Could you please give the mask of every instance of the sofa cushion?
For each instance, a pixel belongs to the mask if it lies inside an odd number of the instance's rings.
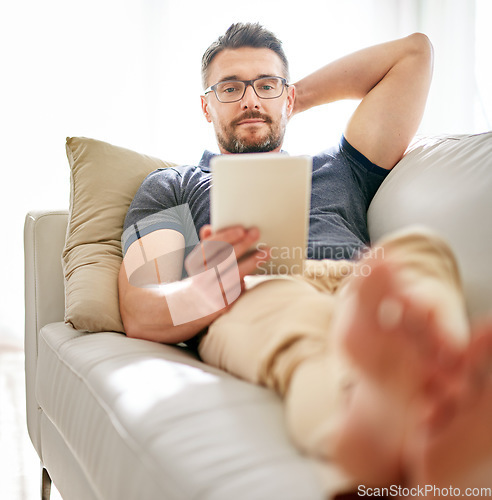
[[[223,500],[277,499],[288,500],[320,500],[346,488],[348,481],[335,466],[303,456],[292,444],[286,432],[281,401],[272,391],[240,380],[201,362],[182,349],[153,342],[128,338],[109,332],[88,336],[62,323],[54,323],[43,328],[39,335],[39,355],[36,392],[44,417],[43,436],[50,426],[60,433],[95,493],[93,498],[112,500],[198,499]],[[43,454],[49,455],[48,467],[58,460],[54,470],[63,470],[59,450],[52,450],[54,443],[50,432],[49,439],[43,440]],[[64,477],[53,477],[63,495],[81,498]]]
[[[170,163],[97,140],[77,138],[67,138],[66,149],[71,171],[69,218],[66,239],[62,259],[65,282],[65,320],[77,329],[87,331],[123,331],[123,326],[119,312],[117,278],[122,258],[120,241],[125,215],[134,196],[144,178],[153,170],[170,166]]]
[[[368,213],[369,231],[373,242],[392,231],[414,224],[424,225],[436,231],[448,241],[456,256],[462,277],[468,310],[472,319],[492,312],[492,267],[489,262],[492,251],[492,225],[490,221],[492,212],[492,131],[484,134],[451,136],[423,139],[417,141],[383,182],[371,203]]]

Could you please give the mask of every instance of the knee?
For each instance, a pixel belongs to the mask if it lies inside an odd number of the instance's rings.
[[[412,225],[390,234],[378,241],[372,251],[376,253],[375,257],[388,258],[408,266],[415,265],[426,269],[429,274],[439,273],[443,271],[452,276],[455,281],[459,283],[460,281],[458,264],[450,243],[442,236],[432,229],[428,227],[419,225]]]

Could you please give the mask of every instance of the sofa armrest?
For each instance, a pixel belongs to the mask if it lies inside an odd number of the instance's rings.
[[[368,223],[371,240],[375,241],[394,231],[410,225],[423,225],[435,231],[448,242],[456,256],[462,280],[469,316],[473,320],[492,314],[492,268],[489,263],[492,252],[492,226],[489,221],[492,210],[492,131],[483,134],[446,136],[431,138],[423,138],[415,143],[384,181],[372,201],[368,213]]]
[[[35,377],[37,364],[38,342],[37,338],[39,330],[47,324],[64,320],[64,282],[61,261],[61,255],[64,242],[68,219],[68,211],[38,211],[27,213],[24,230],[25,284],[25,347],[27,422],[30,436],[36,449],[40,453],[40,448],[38,436],[38,407],[35,397]]]

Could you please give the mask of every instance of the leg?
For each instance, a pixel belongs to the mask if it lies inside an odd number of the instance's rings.
[[[392,405],[381,406],[387,391],[376,390],[376,383],[364,390],[363,386],[350,390],[355,379],[353,368],[346,361],[344,352],[348,352],[354,365],[363,372],[382,348],[384,357],[384,342],[377,343],[377,349],[370,348],[365,351],[350,348],[364,338],[369,339],[379,331],[379,327],[366,328],[363,311],[356,311],[360,281],[349,276],[339,288],[332,287],[333,295],[322,293],[300,280],[276,280],[262,284],[244,295],[229,312],[216,321],[200,344],[200,354],[205,361],[253,382],[272,387],[285,397],[286,416],[291,436],[299,448],[305,452],[328,459],[332,457],[334,449],[342,464],[356,477],[362,473],[381,482],[400,476],[399,462],[404,429],[400,424],[388,433],[388,425],[396,421],[387,415],[402,415],[408,401],[400,396]],[[384,255],[398,264],[398,284],[412,297],[406,317],[420,323],[412,314],[413,301],[435,300],[436,320],[431,322],[430,332],[443,330],[448,334],[447,327],[434,325],[447,325],[447,310],[457,319],[449,333],[456,342],[466,342],[467,328],[455,262],[445,244],[432,235],[408,233],[383,242]],[[373,440],[355,443],[349,439],[335,439],[340,436],[376,436]],[[377,467],[363,471],[352,459],[358,456],[367,458],[363,462]],[[426,310],[418,307],[418,316],[428,329]],[[370,265],[370,261],[362,261],[357,269]],[[416,390],[410,386],[405,394],[413,394]],[[421,336],[421,345],[426,346],[425,336]],[[371,374],[373,380],[377,380],[377,370]],[[391,437],[385,442],[380,435]],[[413,359],[419,358],[409,349]]]
[[[370,486],[382,486],[401,483],[405,473],[401,461],[401,454],[406,435],[414,428],[421,394],[425,389],[438,364],[451,368],[459,356],[455,347],[449,346],[445,333],[435,318],[433,309],[416,303],[401,293],[393,268],[387,263],[371,263],[372,273],[357,283],[357,290],[351,298],[355,313],[349,321],[343,325],[343,330],[337,332],[352,360],[356,371],[354,384],[344,411],[342,422],[335,437],[335,456],[338,462],[361,483]]]
[[[286,279],[282,278],[264,282],[245,292],[229,311],[214,322],[200,343],[199,352],[204,361],[251,382],[264,385],[277,391],[280,395],[284,395],[289,384],[291,375],[300,361],[323,349],[327,326],[331,322],[332,310],[332,297],[320,293],[306,282],[299,279]]]
[[[44,500],[49,500],[51,495],[51,479],[47,470],[42,466],[41,469],[41,499]]]
[[[327,341],[335,300],[333,293],[353,267],[349,262],[336,263],[311,263],[306,279],[277,279],[263,283],[246,292],[234,305],[230,311],[215,321],[200,344],[199,351],[202,358],[208,363],[221,368],[249,381],[267,386],[277,391],[286,401],[286,419],[291,436],[298,447],[305,452],[318,455],[325,455],[325,450],[319,446],[319,436],[326,424],[327,415],[332,413],[340,398],[338,386],[344,384],[344,374],[337,359],[332,356],[331,346]]]
[[[470,329],[458,266],[452,251],[446,241],[430,230],[419,226],[412,227],[393,233],[376,244],[374,251],[375,257],[395,263],[398,269],[398,279],[405,294],[418,303],[433,307],[436,315],[436,319],[445,331],[448,338],[457,344],[464,345],[468,343],[470,338]]]
[[[444,242],[431,234],[405,232],[385,241],[373,254],[377,256],[361,262],[361,266],[368,266],[371,271],[364,277],[354,277],[342,291],[343,299],[333,326],[333,334],[348,354],[357,371],[357,380],[345,410],[343,422],[336,436],[335,454],[338,461],[361,482],[380,486],[401,481],[404,473],[401,462],[401,456],[405,435],[415,427],[417,403],[438,361],[450,370],[460,346],[466,344],[469,333],[457,270],[451,253]],[[449,323],[448,314],[454,318],[454,323]]]

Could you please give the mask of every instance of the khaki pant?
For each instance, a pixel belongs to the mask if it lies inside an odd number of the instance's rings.
[[[205,362],[223,369],[243,379],[272,388],[284,399],[288,429],[294,442],[303,452],[325,459],[330,459],[330,437],[336,430],[347,387],[352,383],[353,371],[336,339],[337,324],[354,314],[354,279],[371,271],[365,258],[357,262],[341,261],[307,261],[304,277],[284,277],[264,281],[245,292],[228,312],[215,321],[200,343],[199,352]],[[469,330],[457,266],[451,251],[444,241],[429,231],[416,228],[394,234],[380,242],[371,251],[398,264],[398,279],[402,284],[403,292],[427,303],[432,302],[436,305],[439,319],[457,342],[467,342]]]

